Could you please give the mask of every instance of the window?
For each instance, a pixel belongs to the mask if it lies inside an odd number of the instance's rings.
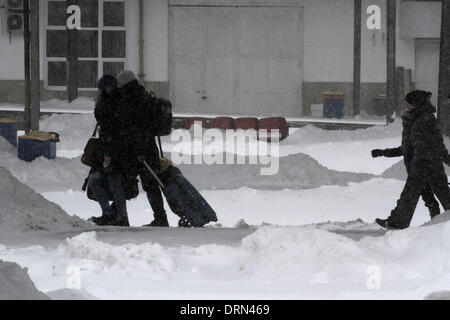
[[[78,33],[78,85],[80,89],[96,89],[98,78],[103,74],[110,74],[115,76],[125,68],[126,62],[126,38],[125,15],[125,0],[78,0],[78,4],[81,10],[81,29]],[[47,15],[45,30],[45,64],[46,88],[65,91],[66,81],[66,39],[67,35],[66,28],[66,0],[48,0],[46,5]]]

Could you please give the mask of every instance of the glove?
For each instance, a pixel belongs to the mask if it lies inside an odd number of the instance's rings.
[[[140,162],[144,162],[146,159],[146,157],[142,155],[138,155],[140,156],[137,156],[137,160]]]
[[[103,172],[106,174],[112,174],[113,170],[113,166],[111,164],[111,158],[106,156],[104,157],[103,168]]]
[[[375,149],[371,151],[371,154],[373,158],[375,158],[383,156],[383,151],[379,149]]]

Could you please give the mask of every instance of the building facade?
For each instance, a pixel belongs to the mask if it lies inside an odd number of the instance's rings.
[[[322,93],[333,88],[345,92],[345,112],[350,115],[352,104],[353,49],[353,0],[143,0],[143,20],[139,20],[140,0],[77,0],[81,10],[81,29],[79,33],[79,79],[80,95],[95,95],[96,80],[103,74],[114,74],[126,68],[137,73],[142,70],[142,83],[157,94],[171,99],[177,112],[229,114],[299,116],[311,114],[311,105],[322,103]],[[437,94],[441,1],[397,1],[397,65],[411,71],[411,80],[417,88],[433,91],[435,100]],[[361,109],[370,113],[374,107],[374,97],[385,92],[386,76],[386,0],[363,0],[362,24]],[[41,99],[65,98],[66,4],[64,0],[40,0],[41,80]],[[7,11],[4,5],[1,11],[0,56],[0,103],[23,103],[24,72],[23,53],[23,36],[21,32],[8,32],[6,27]],[[374,5],[381,9],[381,29],[369,29],[365,23],[372,15],[365,10]],[[143,46],[143,60],[139,56],[139,46]]]

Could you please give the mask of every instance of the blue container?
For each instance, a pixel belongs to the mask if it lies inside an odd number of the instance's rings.
[[[15,122],[11,120],[0,120],[0,136],[4,137],[5,139],[15,147],[17,147],[17,126]]]
[[[21,136],[18,140],[18,158],[24,161],[30,162],[39,157],[44,157],[48,159],[56,159],[56,141],[49,140],[45,141],[35,140],[36,139],[31,139],[25,136]]]
[[[344,115],[344,93],[339,91],[329,91],[324,93],[323,98],[324,96],[323,103],[323,118],[336,118],[341,119]]]

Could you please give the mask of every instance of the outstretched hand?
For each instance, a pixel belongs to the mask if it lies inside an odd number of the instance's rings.
[[[371,154],[373,158],[381,157],[383,155],[382,150],[378,149],[375,149],[371,151]]]

